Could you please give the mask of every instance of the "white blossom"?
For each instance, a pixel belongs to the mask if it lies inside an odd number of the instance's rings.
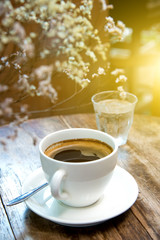
[[[116,79],[116,83],[122,83],[127,81],[127,77],[124,75],[119,75]]]
[[[100,67],[98,69],[98,74],[101,75],[105,75],[105,71],[104,68]]]
[[[114,76],[116,76],[122,74],[124,74],[124,69],[121,69],[117,68],[110,73]]]

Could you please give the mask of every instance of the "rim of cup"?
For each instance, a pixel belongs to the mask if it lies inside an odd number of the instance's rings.
[[[118,150],[118,145],[113,137],[110,135],[101,131],[95,129],[83,128],[73,128],[69,129],[65,129],[56,131],[51,133],[47,135],[40,141],[39,146],[39,150],[42,155],[46,158],[52,161],[62,163],[66,165],[82,165],[93,164],[96,162],[100,162],[104,160],[104,158],[107,159],[113,156]],[[59,133],[75,131],[87,131],[85,130],[92,132],[100,134],[104,136],[105,137],[107,136],[111,141],[113,145],[112,147],[112,145],[108,143],[103,140],[97,139],[98,138],[91,136],[92,137],[88,137],[88,139],[95,139],[99,141],[103,142],[109,145],[112,149],[113,150],[109,155],[105,156],[104,157],[93,161],[83,162],[67,162],[54,159],[46,155],[42,149],[42,147],[47,138],[52,137],[50,136],[55,135]],[[74,137],[72,138],[67,138],[63,140],[78,139],[86,139],[86,137]],[[48,144],[48,145],[45,149],[51,145],[57,142],[64,141],[62,140],[58,141],[56,141],[52,143]]]
[[[109,91],[105,91],[99,92],[93,95],[91,98],[92,103],[96,104],[100,101],[96,101],[95,98],[98,96],[102,95],[106,93],[112,93],[110,94],[117,93],[115,94],[121,93],[117,90],[107,90]],[[130,103],[136,104],[138,100],[137,96],[129,92],[125,92],[125,94],[127,94],[129,96],[133,97],[134,100]],[[130,102],[129,99],[128,101]]]

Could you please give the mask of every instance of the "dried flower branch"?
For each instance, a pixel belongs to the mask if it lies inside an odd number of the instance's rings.
[[[16,120],[18,124],[26,119],[27,108],[21,104],[21,99],[34,96],[44,96],[49,98],[54,104],[58,97],[54,85],[54,77],[57,72],[66,74],[66,76],[76,82],[83,88],[85,87],[97,76],[106,74],[109,65],[108,54],[111,39],[106,38],[106,42],[102,41],[98,29],[95,29],[91,21],[92,17],[93,0],[81,0],[78,4],[71,0],[64,1],[52,0],[2,0],[0,3],[0,77],[0,124],[4,124],[4,119]],[[104,33],[114,37],[118,40],[122,39],[125,26],[120,20],[115,24],[114,20],[110,17],[106,17],[106,23],[104,27]],[[99,66],[97,73],[92,72],[92,66],[100,58],[106,62],[106,68]],[[114,7],[111,5],[107,4],[105,0],[100,0],[102,6],[102,10],[105,11]],[[19,113],[14,113],[14,104],[19,109]],[[126,79],[120,74],[118,82]]]
[[[111,75],[115,76],[116,78],[115,82],[120,85],[117,87],[117,89],[120,93],[120,97],[123,99],[125,99],[126,95],[126,93],[123,86],[124,84],[127,80],[127,78],[124,74],[124,69],[117,69],[119,68],[115,69],[115,70],[111,72]]]

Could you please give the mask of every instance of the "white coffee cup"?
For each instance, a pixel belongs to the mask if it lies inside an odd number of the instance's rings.
[[[39,145],[40,156],[42,168],[45,176],[50,186],[51,194],[52,192],[53,197],[70,206],[77,207],[82,207],[90,205],[94,203],[102,196],[104,191],[112,176],[115,167],[117,162],[117,157],[118,147],[113,137],[112,137],[106,133],[96,130],[84,128],[72,128],[54,132],[48,135],[42,139]],[[113,151],[108,155],[100,159],[92,161],[76,163],[62,161],[56,160],[47,156],[44,152],[51,144],[65,140],[74,139],[85,139],[83,138],[95,139],[105,143],[112,147]]]

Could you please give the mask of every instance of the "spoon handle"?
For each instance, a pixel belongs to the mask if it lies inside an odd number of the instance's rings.
[[[49,183],[44,183],[44,184],[29,191],[21,195],[10,201],[5,205],[8,206],[12,206],[16,204],[20,203],[26,200],[42,189],[46,187],[48,184]]]

